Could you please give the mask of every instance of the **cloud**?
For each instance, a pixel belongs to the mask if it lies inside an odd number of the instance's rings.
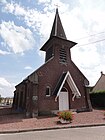
[[[87,24],[87,28],[91,30],[91,31],[95,31],[95,32],[103,30],[103,28],[105,29],[104,21],[105,15],[105,7],[104,9],[105,1],[103,0],[97,1],[94,3],[93,1],[89,0],[85,2],[84,0],[79,0],[81,5],[80,12],[82,19],[84,19],[85,25]],[[87,8],[84,7],[88,6],[87,7]]]
[[[0,4],[6,4],[8,2],[5,0],[0,0]]]
[[[12,11],[11,10],[10,6],[7,7],[9,8],[5,8],[9,10],[7,11],[13,14],[18,17],[19,17],[19,19],[24,21],[28,27],[33,29],[33,30],[37,32],[37,34],[38,34],[45,37],[48,36],[49,29],[51,28],[49,23],[50,23],[49,17],[50,19],[51,15],[49,12],[49,14],[45,13],[40,13],[42,12],[37,11],[37,9],[29,9],[19,6],[21,5],[15,4],[16,5],[12,4],[12,7],[14,7]],[[45,30],[45,28],[47,24],[47,28]],[[48,21],[47,23],[45,22]]]
[[[39,3],[49,3],[51,1],[49,0],[38,0]]]
[[[30,70],[32,70],[32,67],[31,66],[27,66],[23,69]]]
[[[102,70],[98,68],[100,64],[101,64],[101,58],[98,52],[97,53],[97,49],[95,45],[80,46],[76,45],[78,46],[73,46],[75,47],[71,49],[71,51],[72,59],[79,68],[85,75],[89,80],[90,81],[90,85],[94,85],[97,80],[97,75],[99,75]],[[98,72],[97,70],[98,69]]]
[[[11,85],[5,78],[1,77],[0,78],[0,85],[3,86],[11,87]]]
[[[7,22],[3,21],[0,25],[0,34],[5,43],[9,46],[10,51],[16,53],[14,54],[18,53],[22,53],[21,54],[25,52],[23,51],[29,50],[33,48],[35,44],[35,40],[34,40],[32,32],[28,29],[23,28],[25,27],[20,26],[20,27],[15,25],[13,21],[11,22],[12,21]]]
[[[40,0],[35,4],[40,4],[44,7],[42,11],[38,10],[35,8],[33,9],[27,8],[16,3],[10,2],[12,3],[7,3],[4,8],[4,12],[10,13],[16,16],[17,18],[25,23],[27,27],[31,28],[40,38],[41,39],[37,41],[41,46],[44,41],[46,41],[49,36],[51,29],[55,13],[55,5],[57,2],[59,6],[60,4],[59,10],[60,16],[66,33],[69,40],[75,41],[79,44],[71,50],[72,52],[72,58],[73,60],[77,65],[90,80],[91,84],[95,84],[97,77],[99,77],[100,73],[100,71],[103,71],[105,62],[104,63],[105,57],[105,50],[104,45],[105,47],[105,42],[99,42],[99,43],[82,46],[80,45],[85,44],[87,44],[100,39],[104,39],[105,38],[105,34],[99,36],[95,36],[88,38],[83,39],[81,40],[77,40],[78,38],[82,38],[85,36],[89,36],[89,35],[104,31],[105,29],[104,18],[105,20],[105,7],[104,9],[105,2],[104,0],[96,1],[95,2],[90,0],[86,1],[87,0],[79,0],[75,7],[71,7],[70,1],[67,1],[63,3],[61,0],[51,0],[53,1],[45,0]],[[15,53],[18,52],[23,52],[24,49],[20,47],[21,46],[20,44],[18,49],[17,50],[12,47],[10,47]],[[8,42],[8,39],[4,41]]]
[[[63,16],[62,20],[64,24],[64,26],[68,39],[75,41],[79,44],[75,46],[71,49],[72,59],[76,64],[79,68],[89,80],[91,85],[94,85],[100,76],[100,71],[104,71],[105,67],[104,65],[105,63],[104,59],[105,49],[105,41],[102,42],[102,41],[96,43],[92,43],[91,45],[91,42],[95,42],[99,40],[105,39],[105,32],[104,34],[105,28],[104,20],[105,16],[105,10],[104,8],[105,2],[104,0],[98,1],[94,3],[94,2],[90,0],[88,1],[83,0],[79,0],[80,2],[79,7],[78,5],[69,12],[69,10],[66,15],[61,15]],[[87,36],[91,35],[90,36],[91,37],[83,38],[83,37]],[[84,39],[79,40],[78,38],[82,38]],[[102,32],[104,33],[99,34],[97,33]],[[93,34],[98,34],[92,36],[91,36]],[[84,44],[88,44],[90,45],[82,45]]]
[[[2,9],[3,12],[9,13],[13,14],[17,16],[25,16],[27,14],[27,10],[25,10],[25,8],[20,6],[20,5],[14,2],[10,2],[12,3],[6,3],[4,7]]]
[[[3,97],[8,97],[13,96],[13,93],[15,89],[14,87],[15,87],[13,83],[11,83],[3,77],[0,77],[0,95]]]
[[[13,2],[5,4],[4,11],[13,14],[18,17],[19,17],[19,19],[24,21],[28,27],[32,28],[45,38],[48,37],[51,26],[53,21],[54,13],[55,15],[54,8],[55,10],[55,5],[57,2],[60,7],[59,8],[60,14],[62,17],[62,21],[65,28],[66,33],[68,37],[73,37],[77,38],[81,36],[85,36],[86,35],[92,31],[100,31],[100,29],[103,29],[104,24],[103,20],[104,21],[105,14],[104,9],[100,10],[100,9],[104,7],[104,0],[101,0],[101,4],[99,1],[95,2],[95,3],[90,0],[86,2],[83,0],[79,0],[80,4],[71,9],[70,10],[69,2],[64,3],[60,0],[51,0],[53,1],[45,0],[41,0],[37,1],[41,4],[44,2],[44,7],[43,11],[39,11],[36,9],[30,9],[22,6],[18,4]],[[78,34],[74,33],[77,32],[78,32]],[[100,6],[96,6],[100,4]],[[87,4],[87,8],[85,8],[86,6]],[[70,31],[68,29],[69,27]],[[48,28],[43,28],[46,27]],[[50,1],[50,5],[49,3]]]
[[[4,55],[11,54],[9,52],[0,50],[0,55]]]
[[[35,9],[30,9],[13,2],[9,3],[7,3],[3,9],[3,12],[11,13],[11,14],[15,15],[18,19],[23,21],[28,27],[33,29],[33,30],[38,33],[37,34],[44,38],[48,38],[50,32],[49,31],[51,30],[51,26],[53,22],[53,18],[55,13],[54,10],[55,12],[55,4],[58,3],[59,3],[59,5],[63,8],[61,8],[62,10],[60,11],[64,12],[68,7],[68,5],[63,3],[59,0],[55,1],[57,0],[48,1],[50,0],[39,0],[39,4],[44,3],[44,9],[42,11],[38,11],[38,10],[34,8]],[[50,1],[50,5],[49,3]],[[48,28],[45,28],[46,27]]]

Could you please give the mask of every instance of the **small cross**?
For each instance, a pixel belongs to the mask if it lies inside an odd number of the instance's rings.
[[[58,7],[61,7],[57,4],[54,4],[58,10]]]

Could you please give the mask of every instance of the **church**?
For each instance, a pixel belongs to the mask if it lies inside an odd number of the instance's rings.
[[[77,111],[91,111],[91,106],[88,89],[89,82],[87,79],[79,69],[74,63],[71,58],[71,50],[69,50],[77,44],[78,43],[68,40],[64,31],[61,20],[59,15],[58,8],[56,10],[55,17],[49,39],[46,42],[41,48],[40,50],[45,52],[46,53],[45,58],[45,63],[31,74],[26,77],[22,82],[15,86],[16,90],[14,91],[13,108],[15,110],[17,110],[23,112],[29,117],[35,117],[39,115],[43,115],[54,114],[60,111],[68,110]]]

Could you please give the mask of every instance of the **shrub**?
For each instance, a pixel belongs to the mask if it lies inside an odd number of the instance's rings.
[[[90,94],[90,96],[91,102],[93,107],[96,107],[105,108],[105,91],[96,91],[98,92],[94,92]]]
[[[73,115],[71,111],[61,111],[63,112],[59,112],[58,117],[59,115],[59,119],[62,119],[68,121],[72,121],[73,119]]]

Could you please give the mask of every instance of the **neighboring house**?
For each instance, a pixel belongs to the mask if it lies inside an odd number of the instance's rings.
[[[19,84],[16,86],[16,90],[14,93],[14,95],[13,108],[17,110],[25,111],[26,115],[30,117],[34,117],[39,115],[42,114],[50,114],[59,111],[68,110],[73,109],[71,110],[86,111],[91,111],[91,106],[88,91],[86,87],[90,84],[86,78],[74,63],[71,58],[71,53],[70,49],[78,43],[75,43],[75,42],[67,40],[61,21],[59,16],[58,9],[56,9],[56,12],[55,17],[50,36],[46,43],[44,44],[40,50],[46,52],[45,63],[39,68],[31,74]]]
[[[13,101],[13,98],[12,97],[8,97],[4,98],[1,97],[1,104],[4,105],[12,105]]]
[[[92,92],[105,91],[105,73],[104,75],[102,71],[101,74],[101,76],[100,77],[93,88],[91,92],[92,94]]]

